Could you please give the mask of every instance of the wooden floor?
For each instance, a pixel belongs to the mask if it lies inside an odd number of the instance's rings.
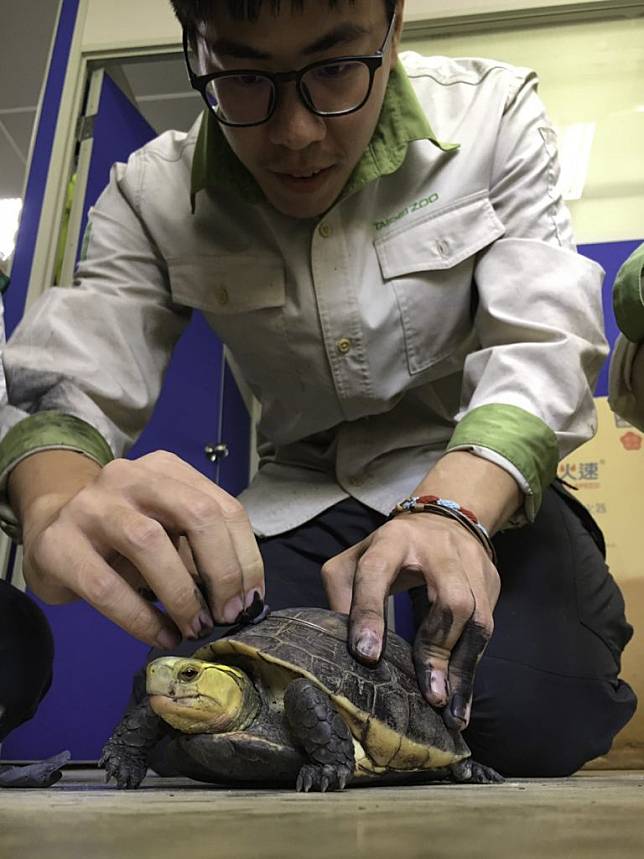
[[[205,788],[192,782],[148,777],[138,792],[122,792],[104,785],[97,771],[66,771],[61,782],[49,790],[0,790],[0,859],[165,859],[170,856],[185,859],[284,859],[340,859],[346,857],[439,859],[452,856],[461,859],[491,859],[497,857],[556,859],[627,859],[644,858],[644,772],[593,772],[557,781],[514,781],[498,786],[433,785],[429,786],[356,788],[334,794],[300,795],[290,792]]]

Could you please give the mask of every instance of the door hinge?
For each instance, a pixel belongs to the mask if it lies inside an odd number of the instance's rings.
[[[80,143],[88,139],[93,139],[96,114],[92,115],[79,117],[76,137],[78,142]]]

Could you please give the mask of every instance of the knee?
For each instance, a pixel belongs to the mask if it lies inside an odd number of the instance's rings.
[[[589,761],[608,752],[616,733],[631,719],[636,707],[636,698],[629,686],[621,681],[612,682],[604,679],[562,677],[513,665],[515,677],[504,684],[497,694],[487,694],[475,700],[471,724],[464,736],[470,746],[474,760],[493,767],[507,777],[563,777],[571,775]]]
[[[0,740],[14,728],[32,717],[51,684],[54,650],[52,635],[47,621],[42,611],[29,597],[4,582],[0,583]]]

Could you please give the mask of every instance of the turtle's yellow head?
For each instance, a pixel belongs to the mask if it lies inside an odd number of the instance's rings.
[[[170,725],[184,733],[219,733],[243,729],[252,721],[259,708],[259,696],[248,676],[243,671],[227,665],[212,663],[197,659],[176,657],[162,657],[151,662],[147,668],[147,691],[151,708]]]

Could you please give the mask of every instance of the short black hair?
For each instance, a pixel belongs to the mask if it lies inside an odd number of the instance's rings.
[[[207,20],[212,14],[215,4],[222,0],[169,0],[180,23],[187,33],[195,32],[196,25]],[[261,10],[262,0],[225,0],[228,13],[236,20],[256,20]],[[384,0],[389,20],[396,8],[396,0]],[[280,0],[269,0],[273,15],[279,14],[281,4]],[[291,0],[291,10],[302,9],[304,0]],[[337,7],[344,0],[328,0],[329,8]]]

